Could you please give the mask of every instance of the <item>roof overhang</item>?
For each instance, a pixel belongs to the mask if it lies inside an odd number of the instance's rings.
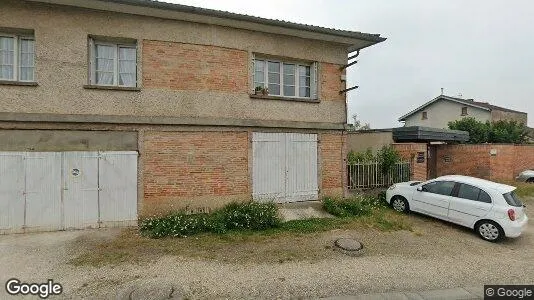
[[[382,42],[386,39],[377,34],[373,34],[351,31],[340,30],[257,17],[241,14],[170,3],[148,0],[26,0],[29,1],[38,2],[114,12],[146,16],[222,26],[297,37],[325,41],[346,45],[348,53]]]
[[[467,142],[469,139],[469,133],[465,131],[453,130],[446,129],[425,127],[419,126],[412,126],[406,127],[393,128],[393,134],[392,134],[394,142]]]
[[[421,110],[427,107],[440,100],[444,100],[458,103],[467,106],[475,107],[484,110],[490,111],[492,110],[488,108],[483,106],[477,105],[473,103],[469,103],[468,101],[462,101],[458,99],[451,97],[443,95],[441,95],[424,104],[404,115],[399,118],[398,121],[405,121],[406,119],[407,118]]]

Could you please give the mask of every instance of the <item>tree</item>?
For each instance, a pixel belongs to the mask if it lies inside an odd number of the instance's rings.
[[[368,123],[363,124],[365,125],[361,125],[361,121],[358,119],[358,115],[357,114],[353,114],[352,116],[353,122],[352,127],[350,130],[354,131],[361,130],[370,130],[370,124]]]
[[[526,128],[524,124],[511,120],[502,120],[491,123],[488,121],[484,123],[470,117],[448,123],[450,129],[456,130],[460,130],[469,132],[469,139],[468,143],[474,144],[481,143],[512,143],[519,144],[526,143]]]

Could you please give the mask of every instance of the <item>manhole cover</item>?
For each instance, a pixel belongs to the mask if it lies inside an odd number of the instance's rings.
[[[334,241],[335,249],[336,249],[347,255],[356,256],[363,254],[364,250],[363,244],[360,242],[354,239],[348,238],[340,238]]]

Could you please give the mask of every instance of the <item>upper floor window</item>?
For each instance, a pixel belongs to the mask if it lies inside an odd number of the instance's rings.
[[[422,113],[422,120],[424,120],[428,119],[427,113],[428,112],[424,111]]]
[[[94,85],[110,86],[133,87],[137,87],[137,51],[135,43],[129,44],[115,43],[90,39],[90,62],[91,70],[90,83]]]
[[[468,107],[462,107],[461,110],[461,116],[465,116],[468,115]]]
[[[316,98],[315,68],[315,64],[302,63],[285,61],[281,61],[269,59],[262,59],[256,58],[254,61],[254,89],[259,89],[268,88],[268,95],[292,98]]]
[[[0,33],[0,80],[32,82],[35,80],[35,61],[34,40],[33,36],[4,34]]]

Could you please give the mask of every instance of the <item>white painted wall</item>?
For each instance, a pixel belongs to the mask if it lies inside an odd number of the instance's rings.
[[[441,100],[434,103],[422,110],[407,118],[406,117],[405,126],[421,126],[437,128],[448,128],[448,122],[461,119],[465,117],[472,117],[480,121],[484,122],[492,120],[490,111],[474,107],[468,106],[468,116],[461,116],[461,110],[465,105],[456,102],[444,100]],[[422,112],[427,111],[427,120],[422,120]]]

